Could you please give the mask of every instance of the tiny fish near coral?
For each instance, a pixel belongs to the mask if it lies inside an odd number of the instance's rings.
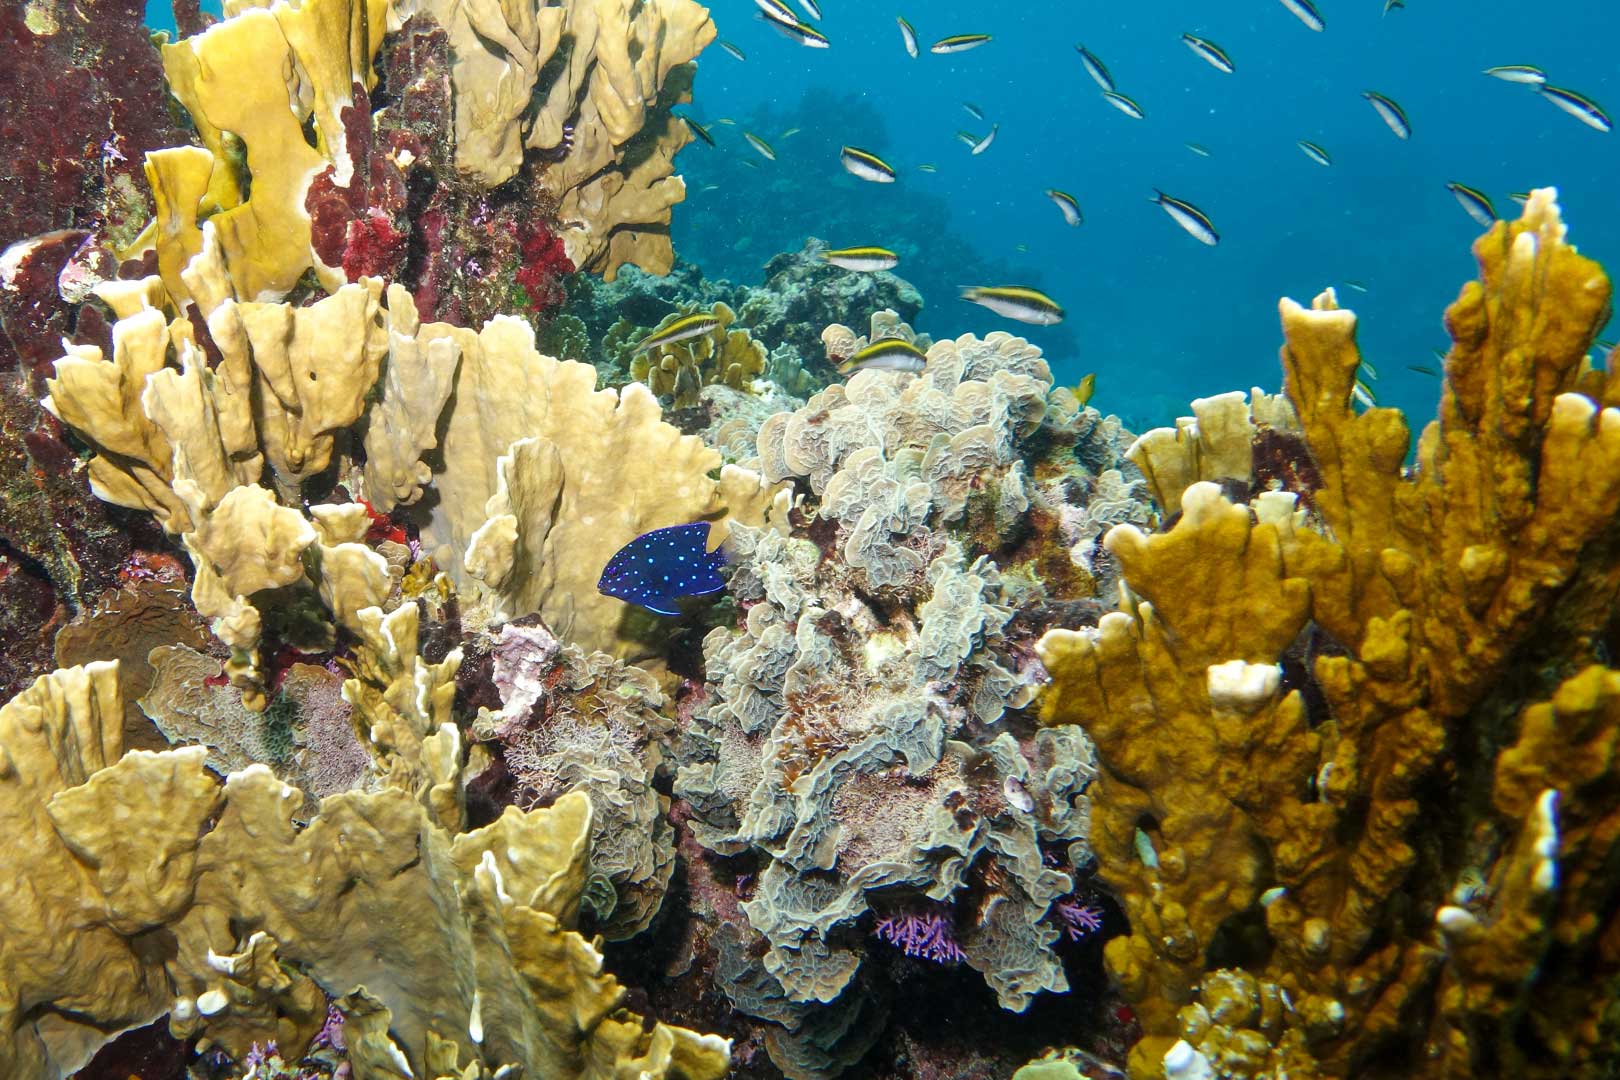
[[[618,551],[607,564],[597,585],[600,592],[664,615],[679,615],[676,602],[680,597],[713,594],[726,586],[718,571],[725,561],[722,551],[706,551],[710,525],[707,521],[656,529],[637,537]]]

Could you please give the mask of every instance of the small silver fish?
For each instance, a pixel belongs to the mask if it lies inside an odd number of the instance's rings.
[[[971,50],[989,42],[991,38],[990,34],[975,33],[948,36],[937,41],[930,47],[930,51],[936,54],[951,54]]]
[[[746,141],[760,154],[768,160],[775,161],[776,157],[774,149],[757,135],[745,130],[743,134]]]
[[[1396,137],[1405,140],[1410,138],[1411,127],[1405,112],[1396,102],[1384,95],[1375,91],[1367,90],[1361,94],[1370,104]]]
[[[919,48],[915,30],[905,18],[897,16],[897,21],[903,40],[904,47],[910,58],[917,58],[919,54]]]
[[[810,18],[820,21],[823,17],[822,12],[816,0],[797,0],[800,6]]]
[[[1320,14],[1310,0],[1280,0],[1284,7],[1293,14],[1310,29],[1317,32],[1323,31],[1325,24]]]
[[[1544,84],[1538,88],[1541,96],[1563,111],[1598,131],[1606,133],[1611,131],[1613,127],[1612,120],[1596,102],[1573,90]]]
[[[963,102],[962,106],[967,113],[977,120],[981,120],[985,117],[981,108],[970,102]]]
[[[721,48],[730,55],[739,61],[746,61],[747,58],[744,52],[737,46],[729,41],[723,40],[719,42]]]
[[[895,169],[876,155],[864,150],[846,145],[841,151],[841,161],[845,170],[860,179],[878,183],[893,183],[896,178]]]
[[[1145,112],[1138,103],[1126,95],[1110,90],[1104,90],[1101,95],[1111,105],[1126,115],[1134,119],[1141,119],[1145,118]]]
[[[1084,218],[1077,201],[1073,195],[1057,189],[1047,189],[1044,193],[1060,210],[1066,223],[1071,226],[1078,226],[1083,223]]]
[[[1200,144],[1188,142],[1184,144],[1188,150],[1198,156],[1205,158],[1211,157],[1211,151],[1206,147]]]
[[[1230,74],[1234,72],[1235,66],[1225,51],[1213,42],[1189,33],[1183,33],[1182,40],[1192,52],[1223,73]]]
[[[891,250],[874,246],[859,246],[847,248],[821,251],[820,256],[825,262],[843,269],[859,272],[874,272],[892,269],[899,261],[898,255]]]
[[[960,295],[963,300],[978,304],[1004,317],[1033,325],[1054,325],[1064,319],[1064,310],[1052,298],[1037,290],[1023,286],[997,286],[993,287],[964,287]]]
[[[1303,153],[1314,162],[1325,167],[1332,166],[1331,158],[1323,148],[1313,142],[1301,140],[1296,143]]]
[[[999,124],[993,124],[989,133],[971,147],[971,154],[978,155],[988,149],[994,140],[999,129]]]
[[[1084,68],[1102,90],[1111,91],[1116,89],[1115,81],[1102,61],[1081,44],[1073,46],[1079,54]]]
[[[783,26],[792,26],[798,22],[797,17],[783,0],[755,0],[756,5],[763,16],[771,21]]]
[[[1493,224],[1496,218],[1494,209],[1489,198],[1478,190],[1457,182],[1448,182],[1446,186],[1469,216],[1482,226],[1487,228]]]
[[[871,343],[860,349],[837,367],[840,374],[848,374],[862,370],[881,370],[916,373],[924,370],[928,357],[913,345],[899,338],[885,338]]]
[[[1546,74],[1541,68],[1530,65],[1505,65],[1484,69],[1483,74],[1500,80],[1524,85],[1539,86],[1546,83]]]
[[[1180,199],[1175,198],[1155,189],[1156,197],[1150,201],[1159,205],[1180,226],[1193,237],[1206,245],[1215,246],[1219,241],[1219,236],[1208,216],[1192,204]]]

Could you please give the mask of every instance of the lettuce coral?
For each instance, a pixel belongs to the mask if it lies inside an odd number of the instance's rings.
[[[1620,502],[1620,423],[1613,373],[1585,365],[1586,349],[1609,312],[1610,286],[1599,268],[1569,245],[1552,191],[1536,191],[1517,222],[1499,222],[1473,246],[1481,274],[1446,312],[1452,340],[1438,420],[1426,426],[1408,470],[1406,422],[1394,409],[1354,410],[1355,318],[1325,292],[1308,308],[1282,301],[1286,389],[1319,484],[1312,492],[1263,491],[1244,507],[1204,480],[1179,493],[1180,520],[1157,536],[1121,525],[1106,538],[1129,587],[1126,605],[1092,630],[1049,632],[1040,648],[1053,682],[1041,701],[1045,720],[1081,723],[1096,742],[1100,775],[1093,789],[1093,836],[1102,879],[1122,898],[1133,932],[1108,944],[1107,962],[1136,1006],[1146,1034],[1131,1056],[1133,1075],[1336,1076],[1599,1076],[1612,1069],[1616,962],[1598,943],[1613,937],[1620,885],[1610,843],[1620,823],[1620,792],[1595,777],[1611,767],[1619,716],[1604,646],[1620,583],[1613,528]],[[1217,474],[1241,474],[1241,433]],[[1154,476],[1198,477],[1205,468],[1165,470],[1155,459]],[[1296,652],[1308,623],[1319,644]]]
[[[765,347],[753,338],[746,329],[732,328],[737,316],[725,303],[716,303],[711,310],[718,323],[708,334],[646,350],[638,354],[629,365],[631,377],[645,383],[657,397],[673,397],[673,408],[678,410],[696,407],[702,399],[701,391],[709,385],[723,385],[739,392],[751,389],[754,380],[764,374],[767,357]],[[647,333],[652,335],[681,314],[677,313]]]

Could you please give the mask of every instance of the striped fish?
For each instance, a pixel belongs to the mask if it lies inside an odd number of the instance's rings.
[[[1194,238],[1207,245],[1214,246],[1219,243],[1219,236],[1208,216],[1190,203],[1173,197],[1155,189],[1156,197],[1149,201],[1156,202],[1179,225]]]
[[[902,35],[904,47],[910,57],[915,58],[919,56],[919,47],[915,31],[911,24],[903,17],[897,17],[897,23]]]
[[[999,124],[993,124],[990,132],[972,146],[971,152],[974,156],[980,154],[989,148],[995,138],[999,128]]]
[[[714,139],[705,127],[688,116],[677,114],[679,119],[702,141],[711,147],[715,145]]]
[[[869,344],[858,350],[837,367],[838,373],[847,375],[860,370],[883,370],[913,373],[923,371],[927,362],[927,355],[913,345],[899,338],[882,338]]]
[[[1489,198],[1480,191],[1457,182],[1449,182],[1445,185],[1466,212],[1480,225],[1489,228],[1496,219],[1495,211]]]
[[[831,45],[829,39],[816,29],[801,21],[796,21],[791,25],[776,25],[776,29],[785,36],[804,46],[814,48],[827,48]]]
[[[843,269],[860,272],[872,272],[888,270],[897,265],[899,260],[896,253],[885,248],[873,246],[858,246],[847,248],[821,251],[820,256],[825,262]]]
[[[1303,153],[1314,162],[1325,167],[1332,166],[1331,158],[1323,148],[1313,142],[1301,140],[1296,143]]]
[[[823,17],[822,12],[816,0],[797,0],[800,6],[810,18],[820,21]]]
[[[979,120],[984,119],[984,114],[981,108],[970,102],[963,102],[962,106],[974,119]]]
[[[1083,223],[1084,218],[1077,201],[1073,195],[1057,189],[1047,189],[1044,193],[1060,210],[1067,224],[1071,226],[1078,226]]]
[[[1546,74],[1541,68],[1530,65],[1506,65],[1485,69],[1482,74],[1504,81],[1526,85],[1539,86],[1546,83]]]
[[[1111,105],[1129,117],[1142,120],[1145,116],[1145,112],[1136,101],[1126,95],[1110,90],[1104,90],[1101,95]]]
[[[1211,41],[1189,33],[1184,33],[1181,38],[1191,51],[1222,73],[1230,74],[1234,72],[1235,66],[1223,49]]]
[[[1051,298],[1038,290],[1022,286],[999,286],[995,287],[963,287],[960,299],[983,306],[1003,317],[1035,325],[1054,325],[1064,319],[1064,310]]]
[[[743,134],[744,138],[756,151],[767,159],[773,161],[777,159],[773,148],[766,142],[756,135],[745,130]]]
[[[1281,0],[1284,7],[1293,14],[1311,30],[1321,32],[1324,28],[1325,24],[1319,12],[1310,0]]]
[[[730,41],[723,40],[719,42],[721,48],[730,55],[739,61],[746,61],[746,55],[741,49]]]
[[[1613,126],[1612,120],[1597,103],[1573,90],[1549,85],[1543,85],[1538,88],[1541,96],[1563,111],[1598,131],[1606,133],[1611,131]]]
[[[1079,54],[1084,68],[1102,90],[1111,91],[1116,89],[1115,81],[1102,61],[1081,44],[1073,46]]]
[[[886,162],[874,154],[858,148],[846,146],[841,149],[841,161],[846,171],[860,179],[878,183],[893,183],[896,176],[894,169]]]
[[[792,26],[799,21],[797,17],[783,0],[754,0],[763,17],[781,26]]]
[[[1386,96],[1375,91],[1363,91],[1362,96],[1367,100],[1393,133],[1402,140],[1409,139],[1411,132],[1410,123],[1403,109],[1395,102]]]
[[[1200,157],[1207,158],[1211,157],[1211,151],[1206,147],[1201,144],[1188,142],[1184,144],[1188,150]]]
[[[681,317],[656,330],[636,346],[634,352],[638,353],[673,343],[707,335],[720,325],[720,320],[710,313],[703,312]]]
[[[965,34],[948,36],[937,41],[930,47],[930,51],[936,54],[949,54],[967,51],[985,44],[991,40],[991,35],[982,34]]]

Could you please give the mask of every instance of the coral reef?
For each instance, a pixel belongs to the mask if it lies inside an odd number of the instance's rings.
[[[466,830],[463,808],[466,748],[448,714],[460,653],[429,665],[416,656],[417,608],[406,606],[387,616],[372,608],[346,693],[376,755],[373,790],[329,796],[306,829],[294,826],[295,791],[258,763],[219,781],[205,772],[201,748],[123,754],[118,735],[122,707],[116,662],[52,672],[0,710],[0,742],[8,767],[0,798],[8,834],[27,847],[19,887],[4,894],[7,936],[0,948],[0,1014],[5,1020],[0,1059],[8,1076],[62,1076],[82,1065],[108,1032],[168,1013],[172,1030],[216,1044],[238,1061],[271,1041],[294,1058],[324,1028],[328,997],[336,999],[354,1075],[488,1075],[509,1065],[538,1075],[718,1078],[727,1070],[725,1041],[642,1020],[622,1007],[624,989],[601,971],[601,957],[574,926],[585,884],[591,809],[587,797],[570,793],[548,810],[509,810],[489,826]],[[171,947],[154,951],[141,944],[157,928],[165,929]]]
[[[764,373],[767,359],[765,347],[745,329],[733,328],[737,316],[726,304],[717,302],[710,311],[718,323],[708,334],[640,351],[629,364],[630,376],[644,383],[660,398],[672,397],[674,410],[692,409],[701,403],[703,389],[710,386],[724,386],[737,391],[751,391],[755,379]],[[643,337],[656,333],[667,323],[687,312],[681,312],[648,331]]]
[[[1046,721],[1081,723],[1096,742],[1100,775],[1091,792],[1099,879],[1123,901],[1133,932],[1109,943],[1106,956],[1147,1033],[1131,1054],[1133,1075],[1336,1076],[1600,1076],[1613,1069],[1614,958],[1600,943],[1613,937],[1619,881],[1611,854],[1620,796],[1612,781],[1616,674],[1605,667],[1620,568],[1614,556],[1620,446],[1613,373],[1583,363],[1590,341],[1608,314],[1609,284],[1599,268],[1570,247],[1551,191],[1537,191],[1517,222],[1499,222],[1473,246],[1481,272],[1446,313],[1452,344],[1438,419],[1423,430],[1414,468],[1403,468],[1410,435],[1398,411],[1354,408],[1355,319],[1326,292],[1308,308],[1282,301],[1286,392],[1313,466],[1314,491],[1263,490],[1245,507],[1204,479],[1183,490],[1174,526],[1152,537],[1122,525],[1105,540],[1130,587],[1126,605],[1090,630],[1050,632],[1040,649],[1053,681],[1041,704]],[[1207,444],[1185,469],[1151,453],[1156,486],[1213,474],[1252,490],[1242,462]],[[1243,448],[1240,401],[1198,418],[1211,443]]]

